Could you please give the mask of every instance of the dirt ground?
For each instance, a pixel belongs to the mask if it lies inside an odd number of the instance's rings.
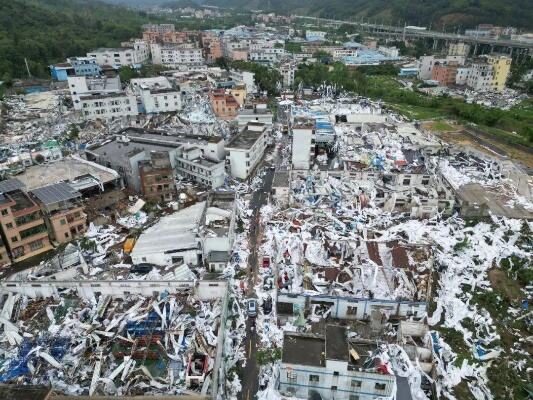
[[[471,137],[461,132],[465,128],[460,125],[456,125],[452,123],[439,123],[438,125],[434,126],[437,122],[428,122],[423,125],[424,128],[432,132],[441,139],[449,143],[464,147],[471,147],[488,155],[494,157],[500,157],[498,154],[477,142]],[[500,153],[507,155],[508,157],[519,161],[529,168],[533,168],[533,158],[530,153],[528,153],[509,144],[505,144],[495,140],[483,136],[483,141],[488,143],[498,149]],[[451,130],[444,129],[446,125],[450,126]]]

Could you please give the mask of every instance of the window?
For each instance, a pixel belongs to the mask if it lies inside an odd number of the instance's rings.
[[[355,306],[348,306],[347,309],[347,315],[357,315],[357,307]]]
[[[41,240],[36,240],[38,241],[31,242],[29,245],[31,251],[34,251],[39,249],[43,247],[44,247],[43,241]]]
[[[60,225],[65,225],[66,224],[66,220],[65,219],[61,219],[60,221]]]
[[[350,393],[349,400],[358,400],[361,398],[357,395],[351,394]]]
[[[69,238],[69,233],[67,232],[65,232],[65,238]]]
[[[291,371],[287,371],[287,378],[288,382],[295,383],[296,383],[297,379],[297,374]]]
[[[7,223],[6,226],[7,229],[12,229],[13,228],[13,224],[11,223]]]
[[[425,179],[424,179],[421,181],[422,185],[428,185],[429,183],[429,178]]]
[[[319,381],[319,375],[309,375],[309,382],[311,382],[318,383]]]
[[[339,376],[339,372],[338,371],[334,371],[333,374],[335,376]]]
[[[406,186],[410,184],[410,179],[404,179],[403,181],[403,185]]]
[[[11,238],[11,242],[17,242],[18,241],[18,237],[16,236],[12,237]]]
[[[360,388],[362,383],[362,381],[356,380],[351,380],[351,387],[354,388]]]
[[[337,389],[337,386],[331,386],[331,390],[334,391],[338,390]]]
[[[375,383],[375,390],[385,390],[386,388],[386,384],[384,383]]]
[[[1,213],[2,215],[3,216],[9,215],[7,214],[9,213],[8,209],[3,209]]]

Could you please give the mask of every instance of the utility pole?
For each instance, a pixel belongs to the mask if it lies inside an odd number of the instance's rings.
[[[26,58],[24,58],[26,68],[28,75],[29,79],[30,78],[32,77],[30,72],[28,63]]]

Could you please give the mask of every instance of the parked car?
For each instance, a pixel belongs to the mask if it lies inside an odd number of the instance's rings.
[[[247,303],[247,313],[249,317],[253,317],[257,316],[257,300],[255,299],[249,299]]]

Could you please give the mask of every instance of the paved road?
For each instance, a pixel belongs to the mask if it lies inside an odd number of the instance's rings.
[[[249,236],[250,252],[248,259],[249,272],[248,273],[248,286],[247,293],[248,297],[255,297],[254,292],[254,287],[257,276],[258,260],[261,256],[258,252],[261,242],[262,227],[260,223],[260,208],[267,204],[272,186],[274,171],[268,169],[263,181],[262,187],[253,193],[250,206],[253,211],[251,220]],[[247,337],[245,343],[246,363],[243,374],[242,381],[242,390],[239,396],[239,400],[250,400],[254,399],[258,390],[258,381],[259,367],[257,363],[257,333],[251,329],[251,320],[248,318],[246,327]]]

